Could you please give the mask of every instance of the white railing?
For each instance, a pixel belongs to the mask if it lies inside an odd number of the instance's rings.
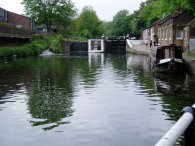
[[[154,145],[157,146],[173,146],[177,141],[182,134],[184,134],[184,133],[187,129],[194,119],[194,114],[195,104],[191,107],[187,107],[183,109],[183,114],[180,118],[166,134]]]

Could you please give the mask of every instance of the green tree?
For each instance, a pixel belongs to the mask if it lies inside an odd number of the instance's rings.
[[[103,31],[102,23],[96,14],[96,13],[93,8],[89,6],[85,6],[82,10],[82,11],[78,19],[77,20],[77,33],[79,36],[87,39],[92,38],[100,37],[102,35]]]
[[[191,11],[195,14],[195,1],[193,0],[162,0],[167,7],[169,7],[169,10],[172,12],[179,9],[183,9]]]
[[[113,25],[112,21],[107,22],[105,21],[102,22],[104,35],[110,37],[112,36],[113,29]]]
[[[130,28],[130,24],[131,18],[129,14],[129,11],[127,10],[122,10],[118,12],[113,18],[113,23],[112,21],[113,25],[113,35],[117,36],[130,34],[131,33]]]
[[[76,14],[76,9],[75,11],[74,4],[70,1],[72,0],[23,0],[22,4],[24,5],[26,14],[31,17],[39,24],[44,24],[47,28],[48,31],[50,31],[52,26],[58,26],[60,29],[60,27],[65,28],[70,25],[71,21],[72,21]]]

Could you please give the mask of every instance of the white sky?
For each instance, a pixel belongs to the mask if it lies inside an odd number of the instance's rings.
[[[138,9],[139,8],[139,4],[143,1],[146,1],[144,0],[72,0],[75,4],[78,9],[80,10],[85,6],[92,6],[96,12],[98,16],[101,20],[108,20],[106,21],[112,20],[113,16],[119,11],[125,9],[129,10],[130,13],[133,13],[133,11]],[[0,7],[1,7],[9,11],[14,12],[20,14],[24,13],[23,11],[23,7],[20,3],[24,0],[0,0]]]

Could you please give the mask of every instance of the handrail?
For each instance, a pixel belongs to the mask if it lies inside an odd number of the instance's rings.
[[[157,146],[173,146],[179,138],[186,130],[192,122],[194,119],[194,117],[195,113],[194,115],[195,104],[191,107],[187,107],[182,110],[183,114],[180,118],[166,134],[154,145]]]
[[[129,39],[126,39],[126,41],[130,48],[132,48],[132,46]]]

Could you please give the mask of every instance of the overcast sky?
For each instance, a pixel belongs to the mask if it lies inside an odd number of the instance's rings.
[[[97,13],[98,17],[102,20],[108,20],[106,21],[112,20],[113,16],[119,11],[125,9],[129,10],[130,13],[133,13],[133,11],[138,9],[139,8],[139,4],[143,1],[146,1],[144,0],[72,0],[75,4],[78,9],[81,10],[84,6],[89,5],[87,6],[92,6]],[[1,7],[9,11],[14,12],[20,14],[24,13],[23,11],[23,7],[20,3],[24,0],[0,0],[0,7]]]

